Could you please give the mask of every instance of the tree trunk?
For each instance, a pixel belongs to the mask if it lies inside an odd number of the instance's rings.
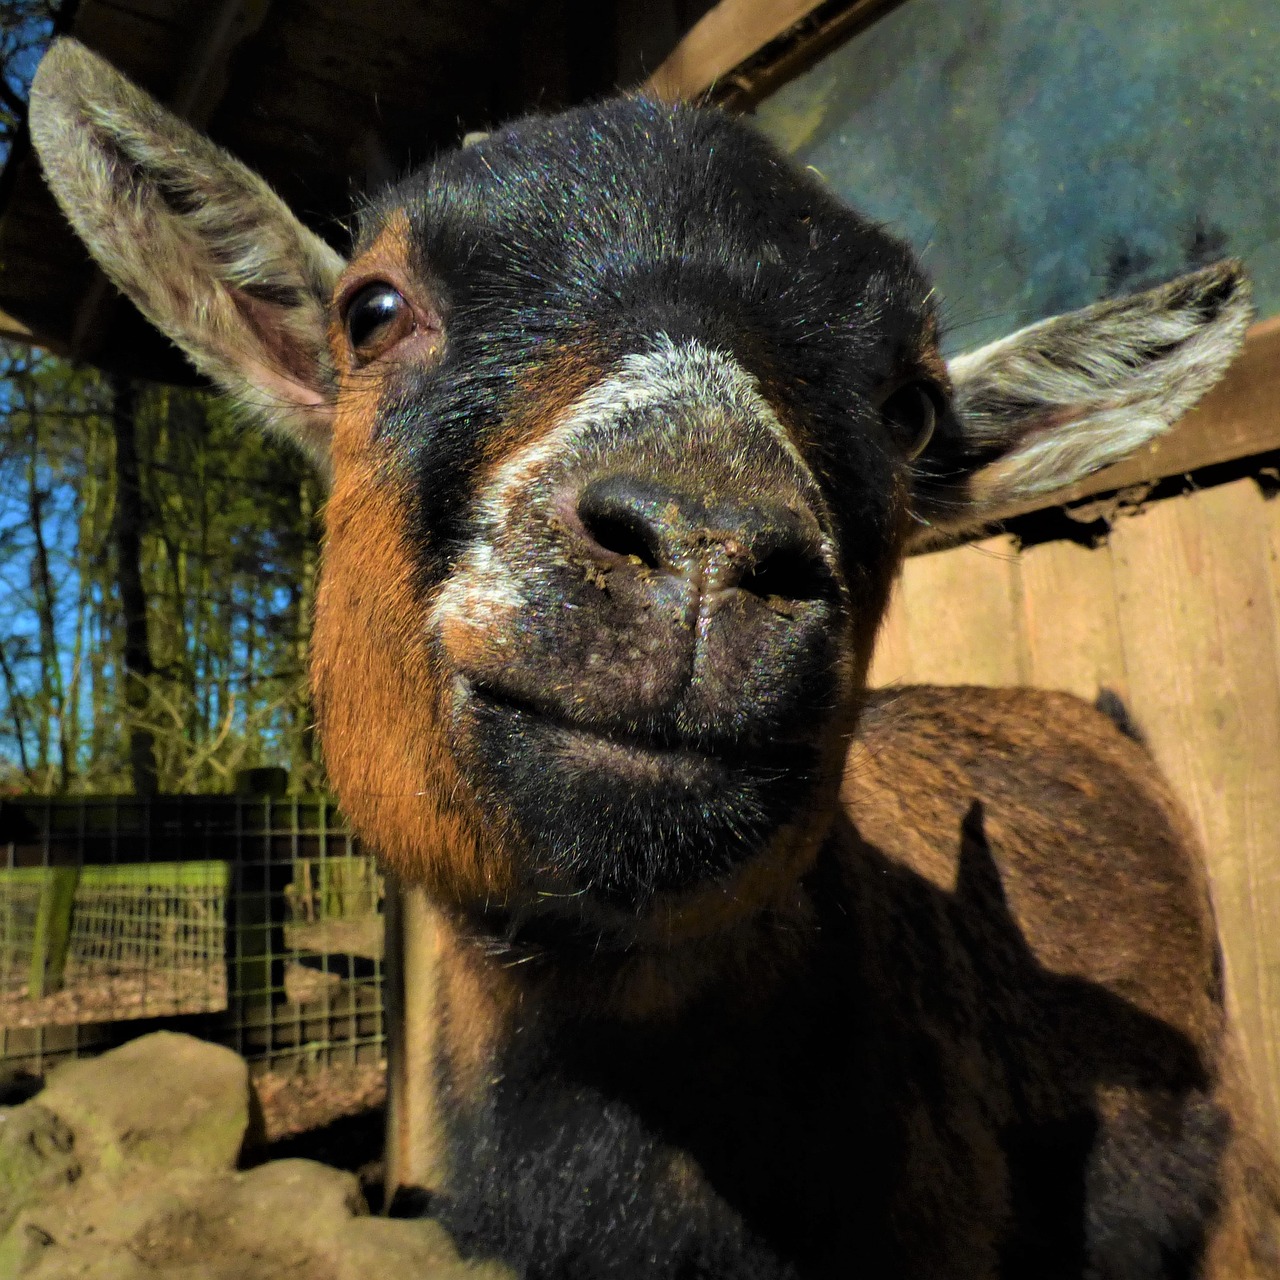
[[[31,786],[32,772],[26,748],[25,735],[25,728],[22,716],[23,699],[11,668],[5,655],[3,644],[0,642],[0,675],[4,679],[11,718],[13,722],[15,739],[19,756],[19,762],[28,790]]]
[[[148,701],[147,682],[154,672],[147,629],[147,602],[141,574],[141,545],[144,517],[137,452],[135,387],[124,376],[113,379],[112,419],[115,443],[116,505],[114,534],[119,595],[124,621],[124,647],[125,701],[129,716],[130,765],[135,793],[144,797],[156,794],[157,777],[153,735],[143,724]]]
[[[44,525],[44,505],[47,495],[39,483],[40,427],[33,396],[28,395],[31,430],[27,470],[28,490],[28,515],[33,544],[32,584],[39,625],[39,646],[44,707],[44,715],[37,725],[38,768],[44,775],[50,763],[50,745],[56,720],[59,745],[59,784],[55,789],[50,776],[42,779],[42,789],[66,791],[68,779],[68,752],[63,721],[63,688],[56,629],[56,596]]]
[[[317,501],[316,480],[308,473],[300,482],[299,528],[301,535],[301,575],[294,595],[295,621],[294,654],[299,674],[307,671],[318,571],[316,515]],[[313,788],[318,758],[314,727],[314,713],[308,685],[294,701],[293,743],[291,752],[293,776],[300,787]]]

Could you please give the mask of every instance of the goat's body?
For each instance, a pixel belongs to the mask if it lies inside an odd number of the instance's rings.
[[[665,1020],[631,1019],[562,1001],[535,958],[517,967],[457,939],[448,964],[492,969],[510,1016],[478,1033],[475,1008],[446,1009],[445,1097],[452,1174],[445,1218],[477,1250],[502,1254],[531,1278],[583,1275],[1045,1277],[1267,1274],[1276,1261],[1253,1225],[1275,1210],[1265,1160],[1254,1171],[1231,1075],[1214,926],[1195,843],[1145,752],[1095,711],[1067,696],[1018,691],[910,689],[875,698],[850,758],[845,813],[789,916],[774,922],[790,958],[777,972],[743,970]],[[468,1002],[488,980],[474,972],[454,989]],[[463,1082],[450,1073],[448,1056],[468,1063]]]

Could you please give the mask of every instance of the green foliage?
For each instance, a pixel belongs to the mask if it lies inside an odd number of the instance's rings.
[[[130,790],[130,731],[150,732],[161,792],[229,791],[236,769],[271,764],[289,767],[294,790],[313,790],[320,784],[304,672],[315,572],[317,482],[296,454],[237,421],[221,401],[202,391],[148,386],[136,398],[136,435],[141,492],[141,569],[152,674],[144,679],[145,697],[126,698],[116,525],[120,515],[110,386],[100,375],[41,353],[0,347],[0,665],[0,789],[45,792],[117,792]]]

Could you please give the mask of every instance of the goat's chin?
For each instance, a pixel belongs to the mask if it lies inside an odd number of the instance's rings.
[[[767,854],[776,836],[811,800],[821,769],[819,745],[802,741],[764,747],[719,742],[711,749],[693,741],[594,730],[589,724],[569,723],[486,691],[472,689],[454,718],[459,758],[485,811],[521,851],[531,912],[560,919],[625,924],[645,916],[657,904],[731,881],[743,866]]]

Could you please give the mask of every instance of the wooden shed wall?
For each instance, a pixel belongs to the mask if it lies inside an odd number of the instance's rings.
[[[1012,536],[1003,536],[910,559],[903,569],[873,664],[872,683],[1027,685],[1070,691],[1091,700],[1106,686],[1121,695],[1164,771],[1179,791],[1206,844],[1214,898],[1226,956],[1229,993],[1237,1012],[1260,1108],[1280,1145],[1280,498],[1267,498],[1256,481],[1244,479],[1151,504],[1117,520],[1105,545],[1092,549],[1062,540],[1019,550]]]

